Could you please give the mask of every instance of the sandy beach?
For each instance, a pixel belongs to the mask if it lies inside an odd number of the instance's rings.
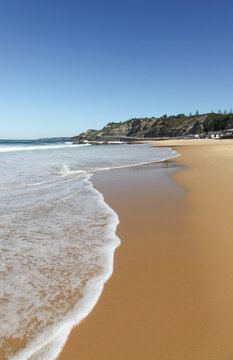
[[[94,186],[103,193],[106,201],[118,214],[120,221],[117,232],[122,244],[115,253],[114,273],[105,286],[102,294],[95,308],[83,322],[73,329],[65,346],[58,360],[120,360],[128,359],[191,360],[215,360],[232,359],[233,355],[233,226],[232,218],[233,201],[233,140],[171,140],[158,142],[156,146],[169,146],[175,149],[181,156],[173,161],[99,173],[93,177]]]

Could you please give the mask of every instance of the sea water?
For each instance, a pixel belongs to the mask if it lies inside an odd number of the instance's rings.
[[[115,234],[118,221],[118,216],[105,202],[102,194],[93,187],[91,177],[96,172],[165,160],[176,156],[173,150],[166,148],[157,148],[150,144],[137,144],[133,145],[121,144],[101,145],[95,146],[86,144],[74,145],[68,142],[28,141],[2,141],[0,143],[0,315],[0,358],[19,360],[56,359],[72,327],[84,318],[94,307],[103,289],[104,284],[113,271],[113,262],[114,250],[121,243]]]

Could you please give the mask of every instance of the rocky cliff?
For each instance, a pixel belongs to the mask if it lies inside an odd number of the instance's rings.
[[[183,114],[168,116],[165,115],[159,118],[152,117],[150,118],[134,118],[120,123],[111,122],[104,126],[103,129],[99,130],[90,129],[72,138],[73,141],[82,140],[94,140],[106,137],[123,137],[146,138],[175,137],[193,135],[197,134],[204,135],[209,131],[218,131],[233,128],[233,114],[224,114],[208,113],[206,114],[186,116]]]

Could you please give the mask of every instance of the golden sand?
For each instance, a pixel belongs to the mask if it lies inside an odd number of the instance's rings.
[[[207,140],[175,140],[159,142],[158,146],[173,146],[181,155],[177,162],[188,167],[175,173],[174,178],[182,188],[177,185],[170,179],[168,162],[168,171],[162,180],[152,165],[129,170],[113,171],[95,176],[94,181],[97,188],[104,193],[106,201],[118,213],[120,220],[118,234],[122,243],[115,256],[114,273],[106,285],[98,303],[90,315],[78,326],[72,332],[59,358],[61,360],[128,360],[147,359],[170,360],[231,360],[233,356],[233,188],[233,141]]]

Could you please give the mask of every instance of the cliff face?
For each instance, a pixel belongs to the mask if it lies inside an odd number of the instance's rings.
[[[93,140],[98,139],[104,136],[123,137],[150,138],[168,137],[187,136],[187,135],[204,134],[210,131],[218,131],[233,128],[233,114],[223,114],[209,113],[200,115],[186,116],[183,114],[168,117],[165,115],[159,118],[151,117],[153,118],[134,118],[124,122],[114,123],[109,123],[100,130],[95,130],[91,129],[72,138],[74,140]]]

